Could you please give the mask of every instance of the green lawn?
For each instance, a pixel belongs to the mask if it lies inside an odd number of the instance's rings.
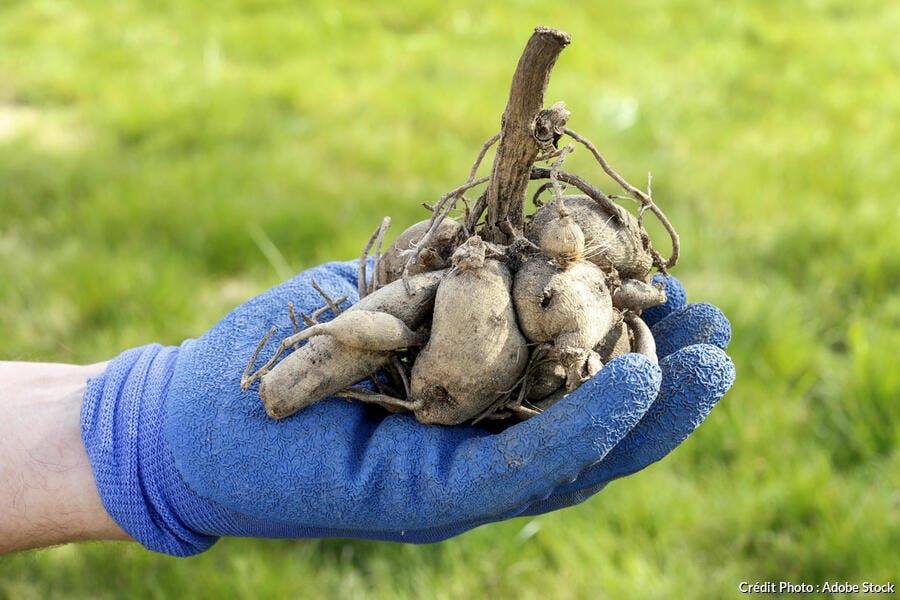
[[[708,598],[737,596],[739,581],[896,581],[900,542],[900,368],[900,210],[895,187],[900,170],[900,4],[883,1],[566,3],[400,2],[391,7],[332,1],[123,2],[3,0],[0,11],[0,359],[94,362],[150,340],[173,344],[202,333],[231,308],[289,275],[325,260],[354,258],[383,215],[392,215],[397,229],[427,216],[420,205],[462,182],[481,143],[498,129],[511,73],[533,26],[559,26],[574,37],[557,64],[546,100],[568,102],[571,127],[591,137],[619,171],[637,185],[652,169],[654,197],[682,233],[682,259],[675,271],[694,300],[718,304],[732,321],[737,383],[699,431],[665,461],[614,484],[585,504],[558,513],[487,526],[436,546],[413,546],[355,541],[223,540],[206,554],[189,559],[170,559],[127,544],[88,544],[0,557],[0,598],[169,597],[188,587],[196,597],[581,598]],[[616,193],[582,149],[566,165]]]

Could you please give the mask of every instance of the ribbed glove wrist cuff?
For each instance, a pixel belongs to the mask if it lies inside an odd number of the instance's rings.
[[[172,488],[179,494],[192,494],[182,483],[165,443],[165,400],[180,348],[154,344],[128,350],[112,360],[104,373],[88,382],[81,410],[82,438],[91,463],[97,487],[105,509],[123,530],[149,549],[168,554],[183,556],[199,553],[210,547],[219,538],[197,533],[183,522],[174,508],[187,500],[190,505],[194,499],[171,498]]]

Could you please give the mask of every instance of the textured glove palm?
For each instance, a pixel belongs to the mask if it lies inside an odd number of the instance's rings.
[[[332,263],[311,269],[241,305],[200,338],[175,347],[152,345],[129,350],[112,361],[105,373],[89,382],[82,409],[82,433],[105,508],[123,529],[151,550],[185,556],[206,550],[219,536],[286,537],[346,537],[433,543],[485,523],[525,514],[536,514],[578,503],[602,488],[609,480],[637,471],[668,453],[698,425],[733,382],[734,367],[723,351],[730,339],[730,325],[719,310],[707,304],[685,306],[684,291],[675,279],[666,279],[670,302],[645,313],[657,337],[661,360],[659,368],[640,355],[627,355],[610,362],[593,379],[542,414],[495,435],[475,427],[422,426],[409,415],[388,415],[363,404],[330,397],[280,422],[266,417],[254,387],[242,394],[239,378],[263,331],[273,323],[279,330],[263,351],[263,357],[294,330],[285,309],[288,301],[308,313],[323,303],[309,282],[314,278],[329,294],[355,299],[355,262]]]

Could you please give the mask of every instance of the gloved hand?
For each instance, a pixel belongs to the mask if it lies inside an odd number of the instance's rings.
[[[730,339],[730,326],[722,313],[710,305],[685,305],[682,287],[673,279],[666,280],[670,302],[645,313],[653,327],[661,357],[660,367],[632,353],[609,362],[594,378],[542,414],[494,435],[476,427],[424,426],[408,415],[387,415],[367,405],[336,398],[322,400],[279,422],[266,416],[255,385],[241,393],[239,379],[262,334],[273,324],[278,330],[260,354],[269,356],[281,339],[294,331],[285,306],[289,300],[306,313],[324,304],[309,282],[313,278],[333,297],[356,299],[356,262],[327,264],[304,272],[238,307],[198,340],[186,340],[180,347],[144,346],[124,352],[87,385],[82,408],[82,434],[104,507],[123,529],[151,550],[182,556],[204,551],[221,535],[283,538],[346,537],[415,542],[435,542],[488,522],[561,508],[585,499],[614,478],[633,472],[664,456],[697,426],[734,380],[733,364],[722,350]]]

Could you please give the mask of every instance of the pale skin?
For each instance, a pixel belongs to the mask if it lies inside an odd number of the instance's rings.
[[[102,506],[80,433],[80,413],[82,398],[88,379],[103,372],[106,362],[83,366],[53,363],[0,362],[0,493],[0,554],[72,542],[92,540],[133,540],[111,519]]]

